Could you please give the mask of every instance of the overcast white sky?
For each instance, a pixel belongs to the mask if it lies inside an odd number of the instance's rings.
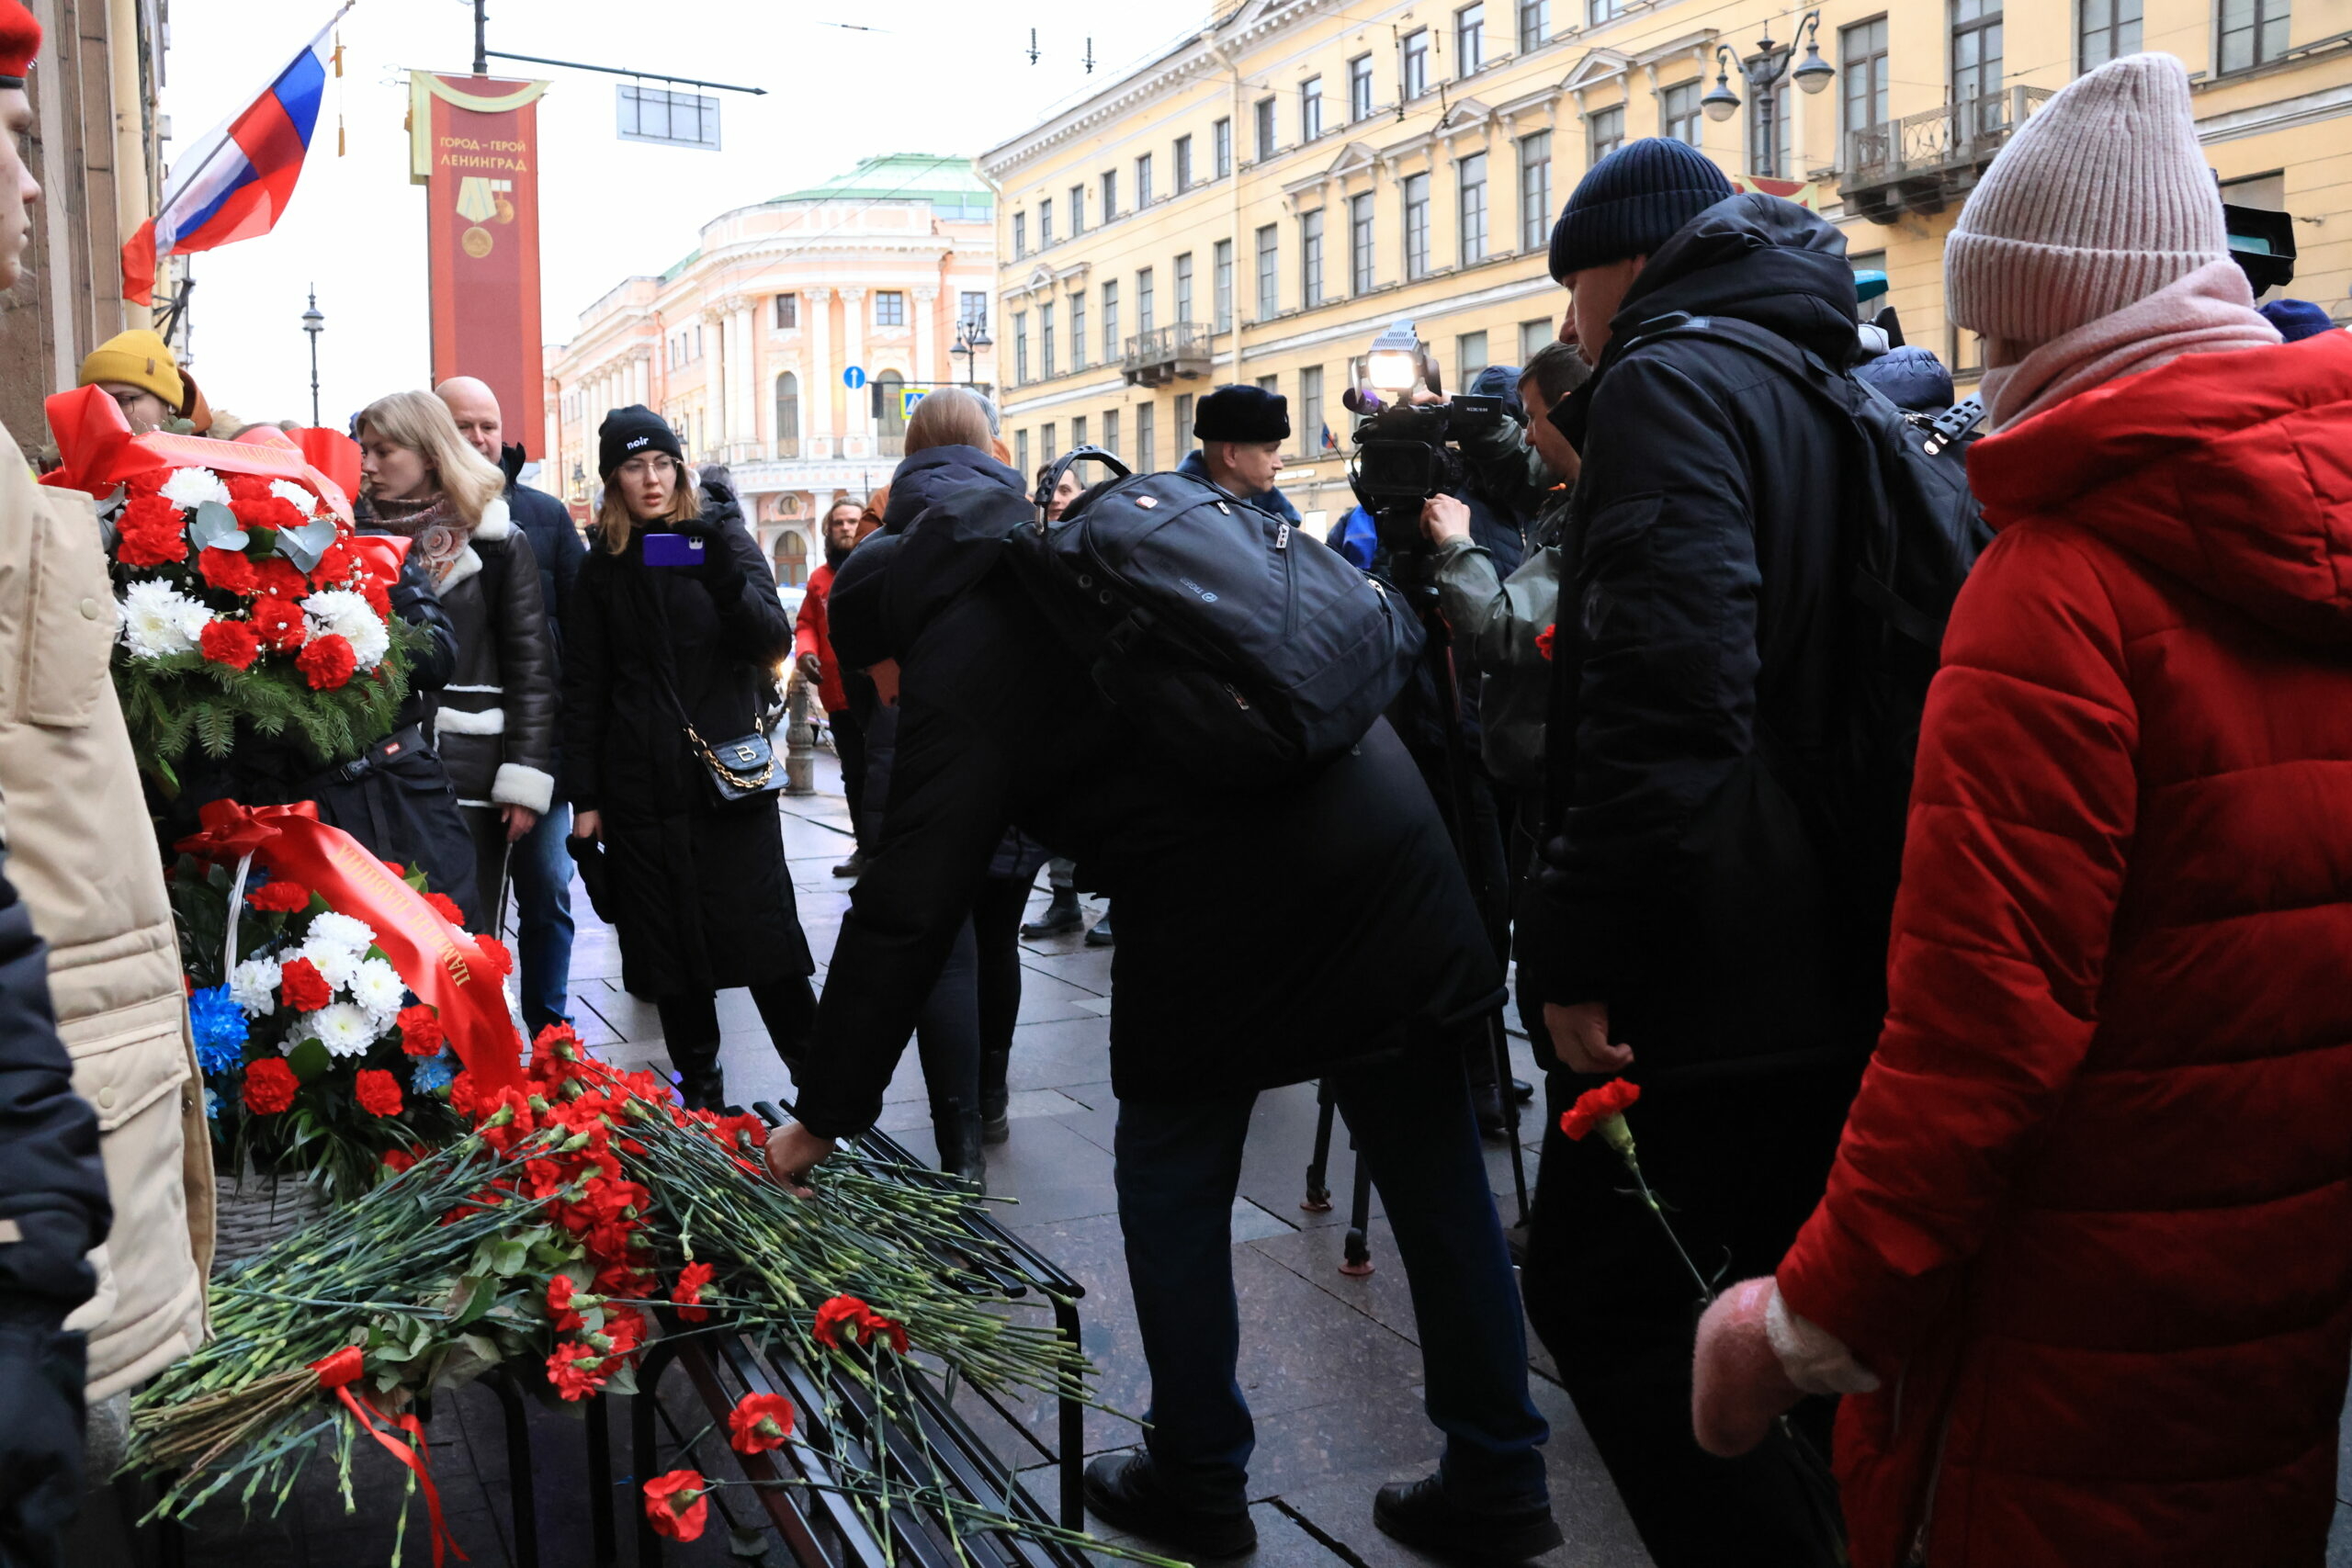
[[[718,212],[815,183],[876,152],[978,152],[1170,44],[1207,6],[1107,6],[1090,0],[492,0],[490,48],[766,87],[766,97],[722,94],[723,152],[621,142],[615,134],[617,77],[491,61],[493,75],[546,75],[557,84],[541,100],[543,335],[551,344],[570,338],[579,311],[627,275],[661,271],[692,248],[698,225]],[[308,347],[299,323],[312,282],[327,325],[321,341],[322,414],[331,426],[383,391],[424,384],[429,372],[424,189],[408,184],[405,67],[463,72],[471,61],[471,0],[361,0],[342,24],[345,72],[329,90],[300,187],[274,233],[194,257],[193,368],[212,403],[250,419],[308,418]],[[164,107],[182,146],[243,107],[332,13],[336,0],[173,0]],[[335,157],[337,112],[347,133],[347,155]],[[1080,62],[1091,34],[1097,68],[1089,77]],[[1025,57],[1034,26],[1043,58],[1034,67]]]

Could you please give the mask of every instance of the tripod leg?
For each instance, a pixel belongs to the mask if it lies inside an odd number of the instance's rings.
[[[1369,1164],[1355,1146],[1351,1137],[1351,1147],[1355,1156],[1351,1222],[1344,1239],[1344,1259],[1339,1270],[1344,1277],[1360,1278],[1370,1275],[1375,1269],[1370,1258],[1368,1233],[1371,1179]]]
[[[1525,1226],[1531,1218],[1524,1151],[1520,1132],[1521,1109],[1511,1088],[1512,1081],[1508,1033],[1499,1012],[1488,1015],[1487,1025],[1494,1055],[1498,1100],[1502,1107],[1510,1133],[1510,1147],[1519,1225]]]
[[[1305,1197],[1300,1206],[1303,1211],[1310,1213],[1329,1213],[1332,1207],[1328,1180],[1328,1168],[1336,1103],[1328,1082],[1318,1083],[1318,1115],[1313,1151],[1306,1175]]]

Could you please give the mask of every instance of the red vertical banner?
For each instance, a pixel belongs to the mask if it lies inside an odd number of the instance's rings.
[[[546,420],[541,326],[536,105],[548,83],[412,72],[412,182],[427,186],[433,381],[462,374],[489,384],[499,400],[506,441],[522,444],[532,457],[544,457]]]

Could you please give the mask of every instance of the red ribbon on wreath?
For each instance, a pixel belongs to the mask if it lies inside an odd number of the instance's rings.
[[[369,1435],[417,1476],[428,1508],[435,1568],[443,1564],[445,1545],[462,1561],[470,1561],[446,1528],[437,1489],[429,1472],[429,1454],[421,1422],[413,1413],[394,1418],[386,1416],[364,1394],[355,1395],[350,1386],[364,1374],[364,1357],[360,1347],[351,1344],[308,1366],[316,1372],[321,1390],[334,1393]],[[413,1446],[402,1443],[390,1434],[404,1431],[413,1440]]]
[[[241,443],[154,431],[134,435],[117,401],[96,385],[49,396],[43,406],[62,459],[59,468],[40,478],[44,485],[79,490],[103,499],[119,483],[136,475],[171,467],[202,467],[214,471],[288,479],[311,487],[346,525],[355,516],[347,489],[308,455],[311,448],[288,443]],[[341,468],[350,467],[332,446],[315,443],[319,454]]]
[[[334,909],[368,923],[383,953],[412,992],[436,1009],[442,1028],[475,1082],[490,1092],[522,1083],[520,1043],[502,987],[501,971],[484,953],[473,935],[457,930],[381,861],[345,832],[319,821],[314,801],[254,808],[225,799],[206,805],[198,815],[203,831],[179,841],[177,850],[209,861],[231,864],[249,854],[274,872],[314,890]]]

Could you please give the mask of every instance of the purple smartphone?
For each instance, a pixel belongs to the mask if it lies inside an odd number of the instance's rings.
[[[649,567],[694,567],[704,562],[706,541],[702,538],[672,533],[648,533],[643,542],[643,561]]]

